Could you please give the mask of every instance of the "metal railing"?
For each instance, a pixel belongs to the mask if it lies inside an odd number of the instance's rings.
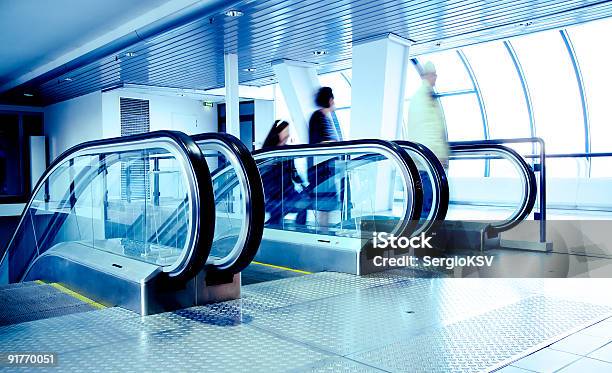
[[[532,144],[539,147],[539,151],[537,154],[533,154],[523,157],[527,159],[538,159],[538,163],[533,163],[533,171],[538,173],[539,187],[538,203],[539,209],[539,213],[534,213],[534,219],[539,221],[539,227],[540,233],[539,238],[540,242],[546,242],[546,221],[547,217],[546,208],[546,157],[547,159],[544,140],[538,137],[533,137],[529,138],[497,139],[482,140],[468,141],[450,142],[449,145],[459,145],[463,146],[474,145],[492,145],[525,144]]]

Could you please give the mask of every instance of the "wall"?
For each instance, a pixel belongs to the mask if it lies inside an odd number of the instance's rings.
[[[260,149],[264,141],[275,120],[274,111],[274,102],[266,100],[254,100],[255,108],[255,128],[254,141],[256,145],[255,148]]]
[[[149,100],[150,120],[150,130],[176,130],[191,134],[217,131],[217,107],[204,107],[202,101],[194,99],[177,96],[152,95],[127,89],[119,89],[102,93],[102,108],[103,134],[104,138],[120,136],[120,97]]]
[[[103,135],[102,120],[102,109],[101,92],[94,92],[83,96],[48,106],[45,109],[45,133],[49,141],[49,150],[50,162],[64,151],[73,146],[86,141],[101,139]]]
[[[44,109],[45,115],[45,132],[49,139],[51,160],[73,145],[86,141],[120,136],[120,97],[150,100],[150,131],[163,130],[176,130],[191,134],[217,131],[217,105],[210,107],[203,106],[202,101],[196,99],[177,96],[163,95],[155,95],[128,89],[118,89],[107,92],[96,92],[49,106]],[[262,100],[255,100],[255,107],[256,129],[255,140],[257,144],[262,144],[274,120],[274,101]]]

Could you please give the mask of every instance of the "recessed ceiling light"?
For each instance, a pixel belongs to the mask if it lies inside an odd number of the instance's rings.
[[[256,68],[251,67],[249,68],[244,68],[243,71],[248,72],[256,72]]]
[[[327,51],[323,50],[315,50],[314,52],[313,50],[313,55],[318,56],[326,55],[327,53]]]
[[[135,52],[126,52],[124,55],[127,57],[133,57],[137,56],[137,53]]]
[[[23,93],[23,96],[28,97],[32,97],[35,96],[31,93]]]
[[[233,9],[225,12],[224,14],[229,17],[240,17],[244,15],[244,14],[242,11],[234,9]]]

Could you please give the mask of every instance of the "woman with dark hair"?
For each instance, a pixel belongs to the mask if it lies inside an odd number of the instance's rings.
[[[325,142],[339,141],[339,137],[333,122],[330,117],[331,113],[335,110],[335,105],[333,92],[330,87],[321,87],[317,92],[315,96],[315,103],[319,109],[312,113],[309,123],[309,144],[315,144]]]
[[[301,186],[303,182],[297,171],[293,159],[288,159],[278,160],[273,158],[270,165],[264,165],[261,172],[266,202],[266,211],[271,215],[265,224],[271,225],[277,225],[281,224],[284,216],[289,213],[293,212],[297,212],[296,223],[304,225],[306,221],[306,210],[296,208],[301,199],[301,194],[296,190],[294,182]],[[273,125],[263,144],[262,149],[269,149],[286,145],[290,137],[289,124],[287,121],[277,120]]]
[[[282,120],[276,120],[273,125],[262,145],[262,149],[266,149],[285,145],[289,139],[290,135],[289,130],[289,122]]]
[[[326,159],[321,162],[309,158],[309,183],[314,186],[314,196],[316,200],[315,204],[317,207],[317,221],[320,228],[324,231],[328,230],[329,224],[329,215],[331,211],[340,209],[338,186],[336,184],[334,166],[335,158]],[[339,141],[339,136],[331,118],[331,114],[335,109],[335,105],[333,92],[330,87],[321,87],[317,92],[315,96],[315,104],[320,108],[311,115],[309,122],[309,143],[314,144]]]

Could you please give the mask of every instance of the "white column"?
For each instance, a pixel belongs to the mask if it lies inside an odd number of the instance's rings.
[[[382,37],[354,43],[352,51],[352,93],[351,116],[351,139],[370,138],[395,139],[402,125],[403,107],[407,65],[409,63],[408,54],[409,41],[392,34],[388,34]]]
[[[226,122],[226,132],[240,138],[239,104],[239,92],[238,69],[238,59],[236,54],[224,54],[224,61],[225,83]]]
[[[46,158],[46,136],[30,136],[29,140],[30,144],[30,172],[31,190],[33,191],[40,178],[45,172],[47,163]]]
[[[316,69],[314,64],[289,60],[279,60],[272,63],[274,71],[282,93],[288,107],[291,117],[293,133],[299,143],[308,143],[308,123],[311,115],[317,108],[314,102],[314,96],[320,85]]]
[[[404,91],[408,60],[408,50],[409,42],[392,34],[388,34],[383,36],[354,43],[352,51],[352,94],[350,139],[375,138],[389,140],[397,139],[398,131],[402,125]],[[388,211],[393,208],[393,201],[395,172],[389,168],[385,167],[381,169],[372,170],[367,179],[376,181],[375,194],[374,198],[376,212]]]

